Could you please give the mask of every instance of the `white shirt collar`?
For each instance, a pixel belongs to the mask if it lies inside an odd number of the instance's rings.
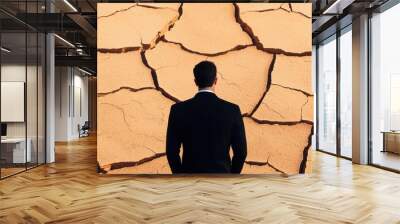
[[[199,90],[198,93],[204,92],[215,93],[211,90],[207,89],[201,89],[203,90]]]

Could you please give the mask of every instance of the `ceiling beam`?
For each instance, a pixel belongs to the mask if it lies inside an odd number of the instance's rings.
[[[73,66],[80,67],[87,67],[94,71],[96,71],[97,61],[95,57],[87,56],[55,56],[55,65],[58,66],[70,66],[75,67]]]
[[[97,32],[96,28],[91,25],[85,17],[78,13],[70,13],[72,14],[67,14],[67,16],[83,29],[85,32],[90,38],[87,38],[87,42],[91,40],[95,42],[97,38]],[[89,43],[93,46],[95,46],[97,44],[95,43]]]

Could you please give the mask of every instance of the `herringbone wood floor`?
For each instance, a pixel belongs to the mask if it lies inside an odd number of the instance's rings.
[[[200,176],[182,177],[160,176],[101,176],[96,173],[96,139],[92,137],[80,141],[57,145],[57,163],[40,167],[10,178],[0,181],[0,223],[173,223],[382,223],[400,223],[400,175],[366,166],[353,165],[348,161],[320,153],[315,153],[314,175],[285,177],[274,175],[248,176]]]

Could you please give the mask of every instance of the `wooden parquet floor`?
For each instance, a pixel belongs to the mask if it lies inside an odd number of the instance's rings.
[[[211,223],[368,223],[375,224],[400,223],[400,175],[371,167],[354,165],[349,161],[316,152],[313,155],[315,159],[313,174],[285,177],[276,175],[210,176],[191,176],[183,177],[161,176],[103,176],[96,173],[96,138],[90,137],[79,141],[57,145],[57,163],[40,167],[7,179],[0,181],[0,223]]]

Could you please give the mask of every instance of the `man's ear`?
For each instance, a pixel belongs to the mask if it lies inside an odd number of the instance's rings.
[[[215,84],[216,86],[217,82],[218,79],[216,75],[214,82],[214,86]]]

